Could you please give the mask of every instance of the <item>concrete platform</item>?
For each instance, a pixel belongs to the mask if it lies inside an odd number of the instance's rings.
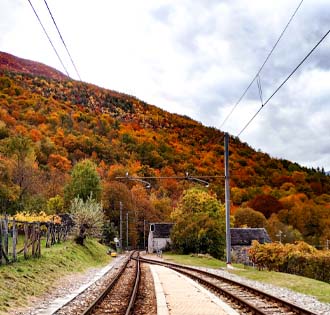
[[[240,315],[228,305],[212,293],[207,290],[191,279],[172,270],[161,266],[154,265],[150,265],[150,267],[154,280],[157,302],[157,315]]]

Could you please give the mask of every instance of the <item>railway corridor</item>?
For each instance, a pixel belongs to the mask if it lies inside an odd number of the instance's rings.
[[[151,265],[150,268],[154,279],[157,302],[157,315],[207,315],[211,314],[216,315],[238,315],[238,313],[217,297],[205,289],[195,282],[185,276],[180,274],[177,272],[161,266]]]

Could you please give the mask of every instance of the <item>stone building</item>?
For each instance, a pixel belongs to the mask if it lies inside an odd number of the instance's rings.
[[[265,228],[230,228],[231,236],[231,243],[232,261],[245,264],[249,264],[248,251],[251,246],[253,240],[257,240],[261,244],[268,243],[272,242]]]
[[[162,251],[170,247],[171,242],[170,235],[172,227],[173,227],[173,223],[150,223],[150,226],[148,238],[148,253],[152,253],[161,250],[163,250]]]

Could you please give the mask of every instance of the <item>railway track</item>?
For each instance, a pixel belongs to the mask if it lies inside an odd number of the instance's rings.
[[[138,252],[134,252],[118,272],[116,276],[101,293],[97,297],[82,313],[84,315],[112,314],[113,315],[128,315],[132,313],[136,299],[140,281],[141,270],[140,265],[139,254]],[[130,259],[135,255],[135,259]]]
[[[272,315],[315,315],[317,314],[286,301],[254,288],[214,274],[191,267],[165,262],[147,259],[140,257],[140,261],[144,263],[161,265],[169,268],[187,276],[198,282],[226,300],[229,304],[241,314]]]
[[[91,285],[78,295],[66,303],[54,313],[51,314],[55,315],[73,315],[82,314],[86,315],[93,314],[110,314],[115,315],[132,314],[133,307],[137,296],[141,274],[140,263],[138,257],[140,253],[135,251],[130,253],[120,266],[113,269],[117,271],[105,276],[99,280],[101,283],[95,287],[95,285]],[[135,256],[135,260],[131,259]]]

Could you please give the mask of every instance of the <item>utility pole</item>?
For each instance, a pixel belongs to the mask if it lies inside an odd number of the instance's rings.
[[[126,250],[128,250],[128,212],[126,212]]]
[[[278,234],[275,235],[278,237],[279,237],[279,243],[282,244],[282,236],[285,237],[286,235],[285,236],[281,230],[279,230]]]
[[[227,267],[232,265],[231,264],[231,244],[230,223],[230,193],[229,172],[229,137],[228,133],[225,133],[224,142],[224,148],[225,180],[225,203],[226,225],[226,259]]]
[[[122,236],[122,215],[123,205],[121,201],[120,202],[120,248],[122,252],[122,239],[123,241]]]
[[[145,234],[145,218],[143,221],[143,243],[144,249],[143,247],[144,251],[146,249]]]

